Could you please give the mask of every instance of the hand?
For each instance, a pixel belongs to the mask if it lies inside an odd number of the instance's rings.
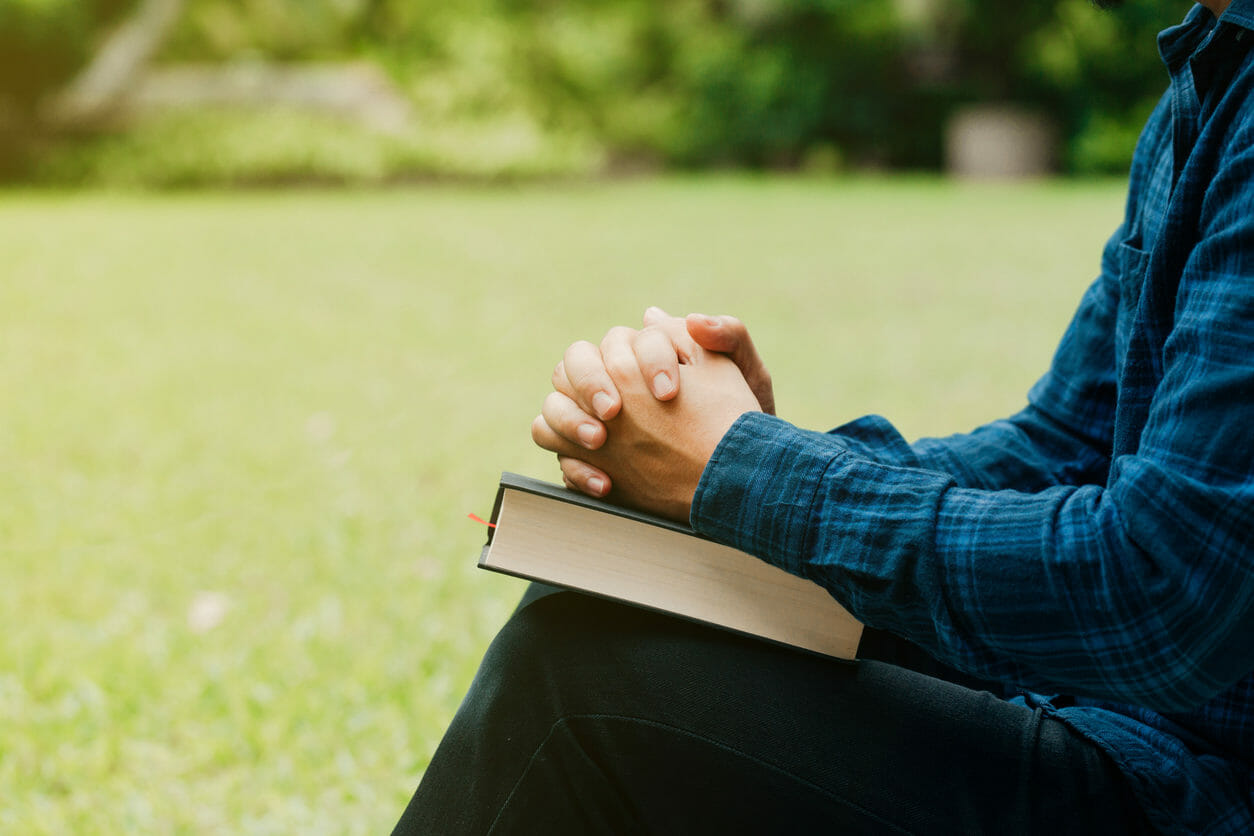
[[[765,413],[775,414],[772,380],[743,323],[732,316],[711,317],[700,314],[690,314],[685,318],[672,317],[657,307],[650,307],[644,314],[644,328],[634,334],[632,348],[644,377],[658,400],[669,400],[677,395],[678,366],[692,362],[707,351],[726,354],[737,364]],[[618,393],[605,371],[598,347],[588,342],[577,342],[568,348],[563,360],[554,369],[552,381],[555,390],[563,393],[579,404],[592,428],[600,427],[600,420],[607,420],[617,413],[620,404]],[[604,437],[599,428],[594,435]],[[576,440],[573,435],[567,435],[568,440]]]
[[[581,404],[560,390],[550,393],[532,427],[532,439],[543,448],[557,453],[566,485],[600,497],[612,491],[614,500],[686,522],[699,478],[719,441],[741,413],[760,409],[757,400],[736,365],[724,355],[704,351],[694,343],[685,363],[676,365],[673,389],[664,400],[659,400],[642,371],[636,350],[640,333],[626,328],[613,328],[599,346],[580,342],[569,348],[559,372],[572,356],[582,361],[595,359],[578,378],[578,391],[595,393],[585,403],[606,421],[589,428],[592,419]],[[595,396],[611,391],[615,395],[612,405]],[[556,431],[557,426],[565,429],[569,436]]]
[[[644,327],[631,338],[632,349],[643,375],[658,400],[670,400],[678,394],[679,366],[699,361],[707,350],[725,354],[735,362],[765,413],[775,414],[772,380],[743,323],[731,316],[710,317],[692,313],[685,319],[670,316],[659,308],[651,307],[644,313]],[[603,422],[616,415],[621,405],[619,393],[606,372],[599,346],[582,340],[571,345],[553,371],[551,381],[555,390],[564,394],[579,407],[578,411],[566,410],[562,424],[551,427],[562,437],[589,450],[596,450],[607,438]]]
[[[653,306],[644,313],[644,328],[638,332],[623,328],[615,337],[629,342],[642,378],[648,381],[655,397],[662,402],[674,399],[679,393],[680,367],[701,362],[711,350],[726,354],[737,364],[763,411],[775,414],[771,379],[743,323],[733,317],[708,317],[696,313],[680,320]],[[585,341],[572,344],[552,373],[553,389],[566,400],[550,395],[544,417],[548,422],[540,436],[555,435],[582,450],[576,455],[558,455],[567,486],[598,497],[606,495],[612,485],[608,474],[591,463],[584,451],[597,451],[609,436],[604,422],[615,418],[622,406],[621,396],[605,366],[601,347]]]

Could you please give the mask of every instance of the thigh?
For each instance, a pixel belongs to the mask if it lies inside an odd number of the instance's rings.
[[[997,696],[883,662],[843,663],[572,593],[540,595],[533,591],[493,643],[467,696],[399,826],[398,833],[769,833],[806,832],[876,833],[1137,832],[1141,820],[1118,773],[1099,750],[1057,722]]]

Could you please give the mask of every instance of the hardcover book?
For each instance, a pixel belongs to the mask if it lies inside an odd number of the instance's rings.
[[[707,539],[686,526],[662,518],[622,508],[546,482],[511,473],[503,473],[479,567],[659,611],[843,660],[855,658],[863,627],[824,588],[736,549]]]

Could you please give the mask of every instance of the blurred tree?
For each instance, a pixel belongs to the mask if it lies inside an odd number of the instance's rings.
[[[187,13],[170,46],[171,54],[184,58],[218,60],[254,55],[280,61],[303,60],[345,56],[363,46],[361,37],[371,16],[386,5],[372,0],[189,0]],[[430,8],[435,4],[414,0],[417,9]],[[403,31],[411,33],[415,30],[412,22]]]
[[[129,17],[103,40],[90,61],[66,86],[48,98],[40,116],[56,127],[73,128],[89,127],[112,115],[149,61],[161,47],[177,21],[185,0],[141,0]]]
[[[945,48],[952,51],[951,66],[964,96],[974,100],[1004,102],[1038,98],[1034,75],[1025,68],[1025,45],[1043,30],[1053,26],[1056,1],[1029,3],[1009,9],[997,0],[940,0],[932,6],[932,37]]]
[[[713,16],[722,24],[720,30],[686,43],[678,73],[686,101],[684,125],[672,148],[676,158],[687,163],[746,163],[757,166],[796,166],[815,148],[832,147],[851,162],[877,164],[918,163],[918,137],[928,134],[933,113],[916,94],[904,60],[907,34],[893,4],[835,0],[727,0],[711,7]]]
[[[1068,142],[1066,162],[1071,171],[1120,174],[1126,172],[1133,144],[1142,124],[1167,86],[1168,76],[1158,55],[1156,33],[1182,19],[1186,6],[1177,0],[1128,0],[1119,10],[1105,13],[1095,10],[1088,0],[1057,0],[1050,23],[1039,28],[1023,46],[1020,58],[1021,75],[1027,78],[1039,97],[1062,119]]]
[[[118,13],[117,4],[77,3],[66,0],[9,0],[0,3],[0,98],[8,110],[29,111],[48,88],[68,79],[76,70],[88,51],[88,42],[96,24]]]
[[[46,134],[94,127],[106,120],[146,62],[153,56],[176,22],[183,0],[3,0],[0,4],[0,172],[14,167]]]

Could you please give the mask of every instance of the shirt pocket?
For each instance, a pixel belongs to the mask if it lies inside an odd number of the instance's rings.
[[[1121,241],[1118,247],[1119,285],[1121,306],[1129,310],[1135,310],[1144,289],[1151,254],[1141,246],[1142,242],[1139,235]]]

